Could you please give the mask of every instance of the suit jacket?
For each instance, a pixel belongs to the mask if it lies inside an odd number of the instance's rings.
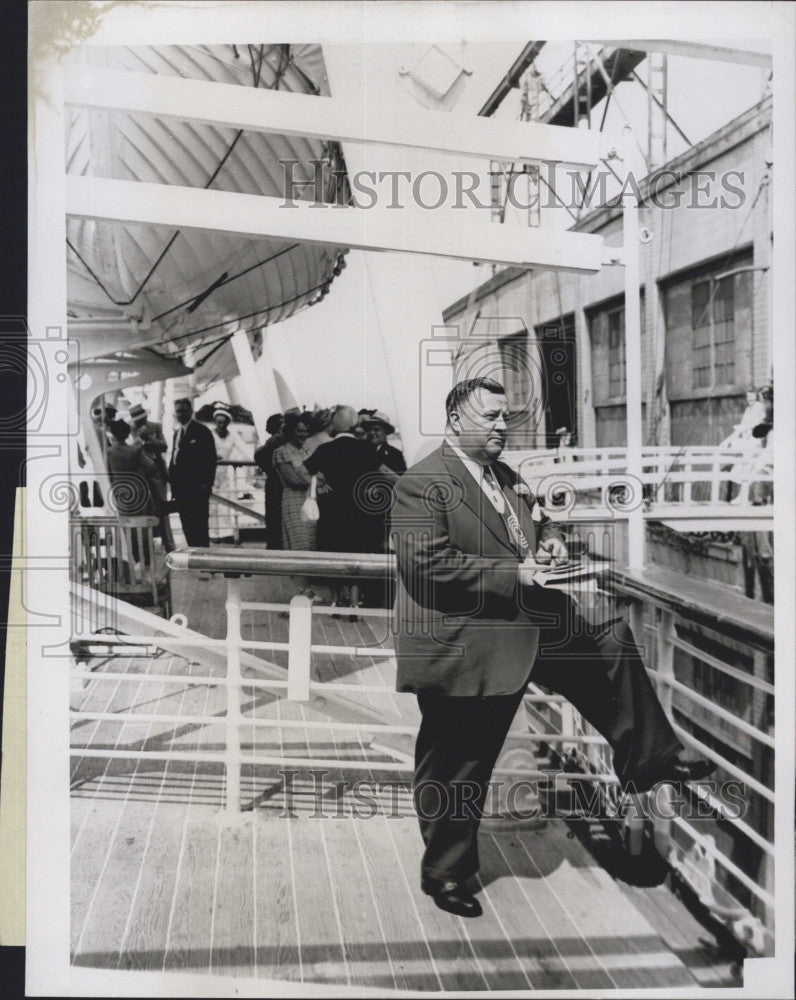
[[[210,493],[215,476],[217,459],[215,445],[212,433],[206,426],[193,419],[185,427],[179,449],[176,448],[177,430],[175,433],[169,470],[169,479],[175,500],[195,494]]]
[[[167,444],[163,432],[162,426],[159,422],[146,420],[143,424],[133,428],[133,436],[143,444],[144,453],[151,459],[154,465],[156,478],[164,484],[168,481],[168,473],[163,456],[167,449]],[[142,439],[142,430],[145,434],[146,440]]]
[[[400,477],[395,488],[395,504],[391,517],[391,532],[397,557],[398,575],[395,609],[395,646],[398,663],[397,688],[400,692],[432,689],[456,696],[488,696],[513,693],[526,684],[535,659],[539,637],[538,625],[531,620],[527,597],[542,588],[520,588],[517,571],[521,558],[502,518],[460,459],[444,444]],[[534,499],[511,467],[497,461],[492,468],[508,502],[512,504],[533,555],[539,542],[560,532],[545,518],[535,524],[531,515]]]
[[[137,516],[153,513],[153,504],[155,469],[154,464],[144,451],[140,444],[129,445],[116,442],[107,450],[107,463],[111,481],[116,487],[114,494],[114,504],[122,515]]]
[[[385,442],[376,449],[383,463],[394,472],[399,475],[405,472],[407,468],[404,456],[401,450]]]

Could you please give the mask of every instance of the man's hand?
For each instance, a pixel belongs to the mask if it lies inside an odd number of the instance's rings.
[[[550,563],[554,566],[567,562],[569,557],[567,548],[563,541],[554,537],[541,542],[535,554],[534,558],[537,563],[542,564]]]

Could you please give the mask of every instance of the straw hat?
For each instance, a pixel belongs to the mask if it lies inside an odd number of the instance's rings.
[[[364,416],[360,422],[364,425],[370,425],[375,424],[383,426],[387,434],[391,434],[395,432],[395,427],[390,421],[387,415],[381,411],[373,410],[370,416]]]
[[[136,404],[131,406],[128,412],[128,415],[131,421],[135,424],[142,423],[147,420],[147,413],[141,404]]]

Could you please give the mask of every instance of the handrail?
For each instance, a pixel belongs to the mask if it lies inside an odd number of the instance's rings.
[[[236,512],[245,516],[253,518],[263,524],[265,523],[265,515],[259,511],[252,509],[233,499],[225,496],[215,491],[211,492],[211,500]]]
[[[395,575],[396,564],[394,555],[373,554],[291,551],[284,551],[250,548],[244,550],[229,546],[215,546],[211,549],[201,548],[190,548],[175,550],[167,556],[167,565],[173,570],[196,570],[234,575],[318,576],[383,578],[386,574]]]
[[[718,629],[724,635],[769,651],[774,648],[774,607],[746,597],[727,587],[704,580],[695,581],[692,577],[664,567],[647,566],[642,570],[632,570],[613,566],[608,574],[608,585],[635,599],[649,602],[709,628]]]
[[[774,648],[774,613],[772,607],[747,598],[724,586],[700,580],[697,589],[692,578],[673,570],[655,567],[633,572],[613,565],[607,572],[607,585],[633,598],[650,601],[658,606],[668,608],[697,623],[721,627],[721,632],[766,649]],[[174,570],[190,570],[246,575],[311,576],[382,578],[396,574],[396,560],[393,554],[349,553],[291,551],[215,546],[211,549],[186,548],[173,551],[166,557],[167,565]]]

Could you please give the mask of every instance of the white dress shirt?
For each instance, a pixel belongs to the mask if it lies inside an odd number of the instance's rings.
[[[445,443],[461,461],[484,493],[501,516],[505,513],[506,499],[492,469],[487,473],[485,467],[466,455],[450,438],[446,437]]]

